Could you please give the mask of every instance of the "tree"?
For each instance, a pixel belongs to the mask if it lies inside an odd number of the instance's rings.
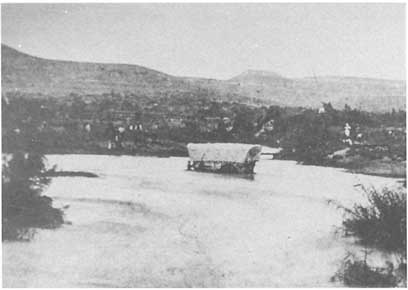
[[[326,156],[330,153],[330,141],[328,129],[328,125],[323,117],[315,116],[311,116],[308,118],[306,118],[302,124],[298,134],[297,135],[295,143],[295,150],[298,160],[306,164],[324,164]]]
[[[52,199],[42,195],[43,189],[49,184],[50,180],[46,175],[45,158],[41,151],[39,136],[37,128],[38,124],[33,123],[28,127],[20,127],[18,133],[13,131],[8,135],[3,135],[3,142],[19,145],[14,147],[9,146],[9,154],[3,156],[2,177],[2,234],[3,240],[19,240],[28,239],[27,235],[32,232],[32,228],[53,228],[57,227],[63,223],[63,211],[52,207]],[[8,141],[9,138],[13,138],[13,142]],[[6,128],[2,127],[4,132]]]

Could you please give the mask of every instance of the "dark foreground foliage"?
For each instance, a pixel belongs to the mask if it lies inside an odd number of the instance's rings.
[[[361,243],[366,246],[373,246],[388,251],[398,252],[406,256],[406,193],[402,191],[392,191],[385,188],[381,193],[373,189],[366,191],[369,202],[367,206],[359,205],[355,205],[353,209],[348,210],[349,216],[343,223],[346,233],[353,235],[359,238]]]
[[[342,281],[346,286],[353,287],[406,287],[407,272],[406,265],[406,192],[402,190],[397,191],[393,191],[386,188],[380,192],[374,189],[368,190],[363,187],[368,199],[368,204],[362,205],[357,204],[351,209],[345,209],[349,216],[342,222],[347,235],[351,235],[359,238],[359,243],[365,247],[365,256],[363,260],[350,256],[346,257],[341,268],[332,279]],[[390,253],[397,256],[399,260],[397,265],[387,262],[386,267],[378,268],[374,268],[367,264],[368,247],[369,247]]]
[[[60,226],[63,222],[63,211],[53,207],[51,198],[41,195],[42,191],[49,184],[50,179],[44,175],[45,169],[44,158],[41,154],[35,153],[30,153],[16,152],[11,155],[9,160],[3,160],[2,181],[2,240],[28,240],[33,234],[36,228],[44,228],[51,229]]]
[[[387,264],[387,267],[381,268],[375,268],[371,267],[367,264],[366,260],[359,260],[352,257],[347,257],[344,262],[341,269],[336,274],[333,278],[333,280],[337,280],[341,282],[346,286],[351,287],[395,287],[403,285],[406,276],[402,272],[407,271],[401,268],[405,267],[401,264],[400,268],[396,269],[395,270],[392,264]]]

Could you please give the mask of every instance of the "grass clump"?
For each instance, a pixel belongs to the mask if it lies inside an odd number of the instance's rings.
[[[353,287],[406,287],[406,221],[406,192],[402,190],[391,190],[386,188],[381,191],[373,189],[368,190],[363,187],[368,199],[368,203],[364,205],[357,204],[351,209],[345,209],[348,216],[343,222],[343,226],[346,234],[358,238],[360,244],[364,246],[365,250],[365,254],[364,259],[358,259],[351,255],[348,255],[343,262],[341,270],[333,277],[333,280],[338,280],[343,282],[346,286]],[[368,248],[381,251],[395,255],[399,258],[397,264],[386,261],[385,267],[371,267],[367,262]]]
[[[371,267],[367,264],[366,259],[362,260],[355,259],[353,256],[348,256],[344,261],[341,270],[337,272],[335,276],[333,277],[333,281],[337,280],[343,282],[345,286],[350,287],[397,287],[399,284],[399,280],[395,273],[394,268],[392,264],[387,264],[387,267],[381,268],[375,268]]]
[[[360,239],[360,243],[366,246],[371,246],[379,248],[383,250],[402,253],[406,257],[406,193],[402,191],[393,191],[386,188],[380,192],[374,189],[368,190],[364,189],[367,194],[368,200],[368,205],[355,205],[351,210],[347,210],[349,217],[344,220],[343,225],[347,234],[355,236]]]

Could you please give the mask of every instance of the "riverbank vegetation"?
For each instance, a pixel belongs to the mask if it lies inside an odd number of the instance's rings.
[[[346,257],[340,271],[333,277],[343,282],[346,286],[353,287],[406,287],[407,271],[406,265],[407,261],[406,240],[407,235],[406,210],[406,190],[392,190],[385,188],[381,192],[374,189],[367,189],[363,188],[367,196],[367,204],[357,204],[351,209],[345,209],[347,215],[343,223],[344,230],[346,235],[355,237],[358,243],[364,247],[364,258],[357,258],[352,255]],[[368,264],[368,255],[374,251],[378,251],[396,257],[396,261],[387,261],[383,267],[373,267]]]
[[[379,287],[383,288],[394,287],[398,287],[401,281],[396,275],[392,264],[389,264],[385,267],[380,268],[370,267],[367,263],[366,259],[361,260],[352,256],[345,258],[341,269],[333,278],[333,280],[338,280],[342,282],[345,286],[350,287],[364,288],[368,287],[373,288]]]
[[[351,210],[347,210],[348,216],[343,223],[346,233],[358,237],[360,243],[366,246],[370,246],[389,251],[395,251],[400,253],[405,256],[406,254],[406,233],[407,228],[406,221],[406,193],[402,191],[391,190],[386,188],[380,192],[374,189],[365,189],[368,201],[368,205],[355,205]]]
[[[63,222],[63,210],[52,207],[52,198],[42,195],[44,188],[49,184],[50,180],[45,174],[44,158],[41,154],[31,153],[16,152],[11,155],[9,160],[3,160],[2,177],[2,240],[29,240],[36,228],[40,228],[51,229],[59,227]]]
[[[172,95],[158,95],[153,98],[141,95],[112,93],[108,94],[83,96],[72,94],[64,98],[29,98],[24,95],[10,93],[3,95],[2,102],[4,108],[3,119],[3,151],[8,152],[18,146],[18,140],[24,137],[25,128],[34,122],[37,126],[28,128],[36,133],[35,140],[44,152],[60,154],[70,153],[153,155],[158,156],[187,156],[186,144],[190,142],[229,142],[252,143],[284,149],[274,158],[295,160],[304,164],[340,167],[363,173],[399,177],[405,177],[406,137],[405,111],[377,112],[367,112],[345,106],[343,109],[335,108],[329,103],[323,103],[319,109],[253,105],[231,102],[211,100],[205,92],[197,91],[196,96],[182,92]]]
[[[50,179],[47,173],[53,172],[46,168],[44,153],[38,140],[38,130],[39,122],[34,121],[28,122],[23,125],[23,120],[11,119],[7,112],[8,107],[2,106],[2,118],[3,130],[2,140],[4,144],[9,142],[8,137],[4,135],[4,126],[11,121],[15,121],[19,124],[18,129],[19,133],[14,136],[13,147],[8,148],[7,153],[2,155],[2,240],[29,240],[37,228],[42,228],[51,229],[59,227],[64,222],[63,217],[63,210],[53,207],[51,198],[42,194],[44,189],[49,185]]]

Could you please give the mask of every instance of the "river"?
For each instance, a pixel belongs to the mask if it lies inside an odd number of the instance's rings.
[[[55,230],[39,230],[31,242],[3,242],[3,287],[301,287],[324,287],[341,286],[330,280],[348,251],[355,251],[356,247],[351,240],[343,238],[338,232],[344,213],[338,206],[350,206],[354,203],[364,201],[364,195],[356,184],[379,187],[396,185],[396,179],[352,174],[341,169],[299,165],[291,161],[261,160],[255,168],[256,174],[253,180],[239,177],[186,171],[187,158],[170,158],[88,155],[48,155],[48,163],[57,165],[59,170],[92,172],[98,174],[99,178],[71,177],[55,177],[45,194],[53,198],[55,207],[69,205],[65,212],[67,221],[72,223]]]

